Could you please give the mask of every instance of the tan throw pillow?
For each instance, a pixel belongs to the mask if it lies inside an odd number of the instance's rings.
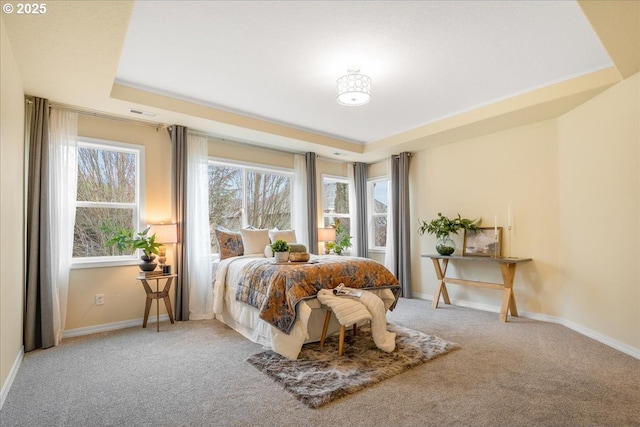
[[[215,231],[216,238],[220,253],[220,259],[224,259],[235,256],[240,256],[244,254],[243,240],[242,236],[239,232],[235,232],[219,226]]]
[[[244,255],[255,254],[263,254],[266,245],[270,244],[269,234],[267,229],[259,230],[253,230],[243,229],[239,231],[242,235],[242,239],[244,248]]]

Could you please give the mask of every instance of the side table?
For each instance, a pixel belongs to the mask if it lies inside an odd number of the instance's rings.
[[[165,274],[158,274],[160,275],[147,277],[143,276],[138,276],[136,279],[140,281],[143,285],[146,293],[146,303],[143,324],[143,328],[146,328],[152,302],[153,298],[156,300],[157,312],[157,330],[159,333],[159,300],[162,298],[165,304],[170,321],[173,325],[175,323],[172,311],[169,293],[173,280],[178,274],[163,275]],[[156,289],[154,292],[148,282],[150,280],[156,280]],[[163,290],[159,291],[159,280],[166,280]]]

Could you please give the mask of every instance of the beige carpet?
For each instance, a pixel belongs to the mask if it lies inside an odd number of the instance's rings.
[[[499,322],[497,314],[453,306],[432,309],[428,301],[400,299],[397,308],[387,316],[390,322],[460,344],[460,349],[411,369],[364,390],[344,397],[317,409],[308,408],[272,380],[247,363],[246,358],[264,350],[216,321],[193,321],[161,324],[161,330],[133,328],[64,340],[62,346],[27,354],[0,413],[1,426],[363,426],[640,426],[640,361],[561,326],[522,318],[512,318],[505,324]]]

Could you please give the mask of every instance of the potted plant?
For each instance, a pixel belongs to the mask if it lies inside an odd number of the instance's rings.
[[[450,234],[458,234],[458,231],[462,229],[472,232],[477,231],[480,223],[481,219],[472,220],[461,217],[459,212],[457,218],[450,219],[438,212],[438,217],[429,222],[422,220],[418,230],[421,236],[426,232],[435,235],[437,240],[436,245],[436,251],[442,255],[451,255],[455,250],[455,243],[450,238]]]
[[[341,224],[340,219],[335,219],[334,223],[330,225],[335,228],[336,234],[336,239],[333,241],[326,242],[326,248],[333,251],[335,254],[340,255],[344,250],[349,248],[352,246],[351,241],[352,236],[347,233],[343,225]]]
[[[131,228],[129,229],[125,228],[114,231],[107,226],[103,226],[103,230],[111,234],[111,238],[106,243],[107,247],[115,246],[120,253],[127,253],[132,254],[135,250],[139,249],[144,253],[141,257],[143,263],[139,264],[141,271],[154,271],[158,263],[153,262],[161,244],[155,241],[155,233],[150,236],[148,234],[150,227],[140,232],[136,233],[135,229]]]
[[[275,260],[277,262],[287,262],[289,258],[289,254],[290,248],[289,244],[284,240],[278,239],[271,244],[271,247],[274,252]]]

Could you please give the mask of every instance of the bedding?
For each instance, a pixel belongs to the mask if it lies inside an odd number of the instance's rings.
[[[240,281],[237,285],[236,299],[259,310],[260,318],[286,333],[290,332],[296,317],[296,306],[302,300],[314,297],[320,289],[327,288],[331,289],[342,283],[347,287],[368,289],[375,288],[390,288],[397,299],[400,289],[394,276],[381,264],[373,260],[365,258],[334,256],[314,257],[313,263],[277,265],[268,259],[256,260],[243,268]]]
[[[393,309],[400,292],[398,281],[384,266],[371,259],[339,256],[312,256],[311,263],[300,264],[274,265],[272,260],[259,256],[240,256],[221,260],[216,272],[214,287],[214,312],[219,319],[253,341],[261,344],[288,358],[296,359],[305,342],[316,341],[320,339],[324,313],[315,295],[322,288],[333,288],[342,283],[351,288],[369,289],[383,300],[386,309]],[[333,318],[329,332],[338,331],[339,325]]]

